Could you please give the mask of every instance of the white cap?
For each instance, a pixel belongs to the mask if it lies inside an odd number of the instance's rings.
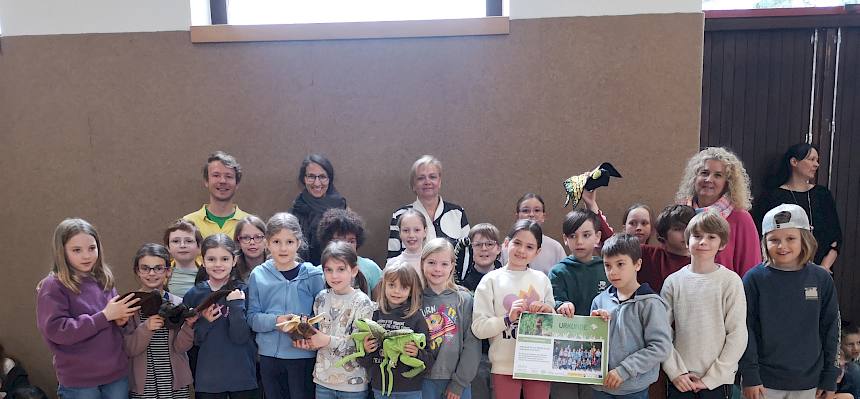
[[[762,221],[762,236],[777,229],[795,228],[807,230],[812,230],[806,211],[801,207],[795,204],[782,204],[767,212]]]

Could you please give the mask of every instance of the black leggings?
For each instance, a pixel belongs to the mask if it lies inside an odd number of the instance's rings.
[[[728,384],[719,386],[712,390],[702,390],[698,392],[688,391],[690,392],[680,392],[671,381],[668,381],[668,399],[731,399],[732,395],[732,385]]]

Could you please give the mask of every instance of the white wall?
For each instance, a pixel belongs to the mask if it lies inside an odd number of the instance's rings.
[[[510,0],[510,19],[548,18],[553,17],[620,15],[677,13],[693,13],[702,11],[702,0],[659,0],[653,1],[639,0]]]
[[[0,0],[0,24],[4,36],[94,33],[166,31],[188,30],[191,22],[191,13],[188,0],[4,0]]]

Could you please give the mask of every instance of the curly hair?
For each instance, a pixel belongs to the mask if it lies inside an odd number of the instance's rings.
[[[702,150],[689,159],[675,197],[677,203],[683,203],[688,199],[695,196],[695,184],[697,176],[707,160],[714,160],[722,162],[725,166],[727,183],[726,191],[734,207],[741,208],[748,211],[751,207],[750,179],[742,163],[736,154],[722,147],[709,147]]]
[[[356,213],[347,209],[341,209],[333,208],[326,211],[321,218],[318,226],[317,235],[320,243],[324,246],[328,245],[335,235],[345,235],[351,233],[356,236],[356,247],[359,248],[364,244],[366,228],[363,219]]]

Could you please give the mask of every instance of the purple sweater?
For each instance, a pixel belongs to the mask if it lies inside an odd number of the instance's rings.
[[[106,292],[92,277],[83,278],[80,287],[81,294],[76,294],[67,288],[53,275],[49,275],[40,284],[37,294],[36,319],[38,328],[53,354],[53,362],[59,384],[71,388],[93,387],[113,382],[128,375],[129,366],[127,357],[123,349],[123,336],[119,327],[114,323],[108,321],[102,311],[111,298],[117,295],[115,289]]]

